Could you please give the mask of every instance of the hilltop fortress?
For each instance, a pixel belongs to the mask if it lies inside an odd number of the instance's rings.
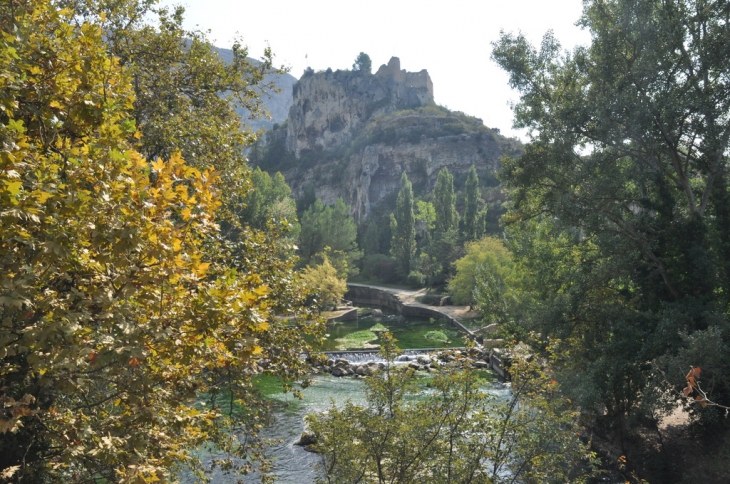
[[[368,218],[377,204],[393,204],[402,172],[407,173],[417,195],[430,192],[435,183],[438,171],[445,166],[454,175],[457,188],[464,183],[469,168],[474,164],[482,180],[497,182],[494,174],[503,155],[517,153],[521,148],[519,142],[502,137],[498,132],[485,127],[480,119],[436,105],[434,98],[434,86],[427,71],[409,72],[401,69],[399,59],[393,56],[387,65],[382,65],[375,74],[358,71],[307,71],[293,87],[293,98],[288,118],[283,125],[276,125],[250,151],[250,162],[269,172],[282,171],[296,198],[308,191],[312,192],[326,204],[332,204],[340,196],[349,205],[353,216],[360,221]]]
[[[400,60],[393,56],[387,65],[382,65],[375,75],[353,71],[328,71],[315,74],[308,71],[293,88],[293,104],[290,110],[287,129],[287,150],[299,158],[303,151],[335,148],[351,139],[351,131],[373,116],[391,111],[415,108],[434,101],[432,80],[425,69],[415,74],[400,69]]]

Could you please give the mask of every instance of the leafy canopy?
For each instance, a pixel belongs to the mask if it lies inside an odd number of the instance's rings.
[[[339,263],[333,260],[336,266],[346,268],[346,272],[341,277],[357,274],[357,262],[362,258],[362,253],[358,248],[356,240],[357,236],[357,227],[354,220],[350,214],[349,209],[342,199],[338,199],[332,206],[325,206],[319,199],[303,213],[301,221],[300,248],[301,259],[305,263],[309,263],[321,257],[327,246],[332,250],[330,258],[338,257],[343,260]]]
[[[415,229],[414,199],[412,185],[405,172],[403,172],[400,183],[401,187],[397,196],[395,210],[390,217],[390,226],[392,235],[390,252],[397,262],[400,270],[403,276],[407,276],[410,272],[411,268],[411,260],[415,254],[416,248]]]
[[[466,244],[466,255],[454,263],[456,273],[448,283],[448,288],[455,304],[459,305],[476,304],[475,290],[478,286],[478,282],[482,284],[486,273],[492,273],[493,277],[502,283],[511,276],[513,269],[512,255],[501,240],[491,237],[487,237]]]
[[[315,448],[321,457],[321,466],[325,474],[322,482],[343,484],[361,482],[392,483],[481,483],[488,484],[511,483],[587,483],[595,457],[588,453],[576,435],[577,428],[570,412],[556,396],[557,383],[537,364],[518,358],[513,365],[512,394],[504,401],[486,392],[481,381],[470,371],[450,371],[433,378],[426,388],[419,387],[412,369],[392,364],[399,353],[389,332],[381,337],[381,353],[388,361],[383,371],[365,380],[367,400],[365,406],[347,402],[341,409],[334,405],[325,413],[307,415],[307,422],[317,438]],[[587,457],[589,466],[580,464]]]
[[[655,3],[630,0],[595,0],[586,2],[580,24],[591,32],[592,44],[564,54],[554,36],[547,34],[539,47],[532,47],[522,35],[504,34],[494,46],[493,58],[510,74],[510,85],[521,92],[520,103],[515,106],[515,124],[532,131],[532,139],[522,156],[504,161],[502,177],[510,189],[513,205],[505,220],[513,225],[509,239],[517,257],[534,277],[532,289],[537,296],[533,310],[521,319],[528,328],[561,338],[575,350],[565,363],[576,384],[569,385],[586,409],[605,404],[609,416],[618,418],[643,406],[649,413],[669,408],[641,396],[659,392],[664,383],[646,362],[658,359],[669,365],[692,347],[692,341],[710,341],[709,335],[721,335],[718,344],[711,345],[700,360],[685,361],[677,367],[714,365],[716,395],[730,399],[730,383],[725,368],[715,362],[728,361],[730,286],[730,212],[728,156],[730,149],[730,58],[727,54],[729,4],[725,1],[669,0]],[[677,391],[684,383],[681,372],[676,372]]]
[[[235,249],[221,243],[216,213],[223,205],[221,171],[190,166],[174,150],[150,161],[134,148],[145,142],[136,129],[133,83],[138,73],[108,54],[107,36],[117,35],[95,16],[39,0],[26,0],[0,5],[0,253],[0,400],[4,404],[0,420],[0,470],[5,478],[38,482],[144,482],[173,480],[180,465],[198,468],[195,450],[210,442],[227,455],[238,455],[246,472],[257,450],[230,432],[234,425],[249,435],[257,430],[250,377],[261,370],[260,361],[266,357],[283,377],[295,378],[303,372],[299,356],[307,347],[299,335],[312,327],[301,313],[306,292],[293,276],[291,264],[272,251],[278,234],[247,232]],[[299,322],[299,327],[282,325],[273,315],[275,308]],[[241,405],[251,405],[248,412],[234,412]],[[227,406],[218,397],[227,394]]]
[[[364,73],[370,74],[372,69],[372,62],[370,56],[363,52],[359,52],[361,53],[357,56],[353,65],[353,70]]]

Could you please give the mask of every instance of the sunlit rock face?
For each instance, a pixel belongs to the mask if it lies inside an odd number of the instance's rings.
[[[494,174],[503,155],[517,153],[522,149],[518,141],[502,137],[498,131],[485,127],[480,119],[437,106],[434,101],[434,89],[428,71],[410,72],[400,69],[400,60],[394,56],[387,65],[382,65],[375,74],[346,71],[307,72],[294,86],[292,103],[286,123],[269,132],[251,151],[251,163],[271,172],[283,172],[296,197],[310,189],[326,204],[331,204],[340,196],[350,205],[353,216],[358,220],[365,220],[377,204],[393,204],[402,172],[407,173],[417,195],[429,192],[435,184],[438,171],[445,166],[454,175],[457,188],[464,183],[471,165],[475,165],[481,180],[495,180]]]
[[[346,71],[306,73],[294,88],[293,104],[289,112],[286,147],[288,151],[299,157],[303,151],[335,148],[349,141],[353,135],[352,130],[360,127],[372,117],[392,111],[416,108],[433,102],[433,86],[427,71],[412,73],[400,69],[400,60],[393,56],[387,66],[383,64],[376,74]]]

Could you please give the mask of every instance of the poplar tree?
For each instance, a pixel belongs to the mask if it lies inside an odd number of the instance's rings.
[[[436,213],[435,229],[437,233],[443,233],[456,228],[458,225],[458,214],[455,208],[455,197],[453,183],[453,177],[445,166],[439,171],[436,185],[434,191],[434,206]]]
[[[391,254],[395,257],[404,276],[409,275],[411,259],[414,256],[416,248],[415,233],[415,224],[414,203],[412,185],[404,171],[401,178],[401,188],[397,196],[395,212],[391,214],[390,221],[392,234],[391,249]]]
[[[472,165],[467,178],[466,185],[466,199],[463,224],[463,238],[468,241],[475,240],[482,235],[483,227],[480,219],[479,202],[478,176],[474,165]]]

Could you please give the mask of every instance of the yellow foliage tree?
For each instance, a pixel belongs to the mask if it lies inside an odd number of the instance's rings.
[[[128,73],[106,51],[101,27],[42,0],[13,0],[0,6],[0,289],[0,472],[6,480],[69,482],[146,482],[171,480],[176,466],[196,466],[195,449],[208,442],[242,457],[243,471],[249,470],[252,450],[228,430],[242,424],[234,409],[250,394],[250,376],[260,371],[262,358],[273,362],[284,376],[294,377],[302,373],[298,356],[305,346],[296,327],[279,325],[272,316],[272,307],[299,315],[298,301],[278,301],[276,292],[289,285],[289,294],[300,292],[291,273],[291,265],[266,250],[272,236],[250,234],[232,255],[219,242],[215,211],[220,206],[216,170],[190,167],[177,155],[149,162],[130,147],[136,128],[129,115],[134,101]],[[233,268],[232,262],[249,247],[249,268],[260,262],[261,272]],[[297,328],[306,327],[307,314],[303,315]]]
[[[323,259],[323,263],[313,266],[309,266],[304,269],[301,277],[309,289],[317,296],[320,307],[332,306],[337,304],[343,297],[347,290],[347,285],[345,280],[339,277],[338,270],[329,261],[327,246],[326,251],[318,255]]]

